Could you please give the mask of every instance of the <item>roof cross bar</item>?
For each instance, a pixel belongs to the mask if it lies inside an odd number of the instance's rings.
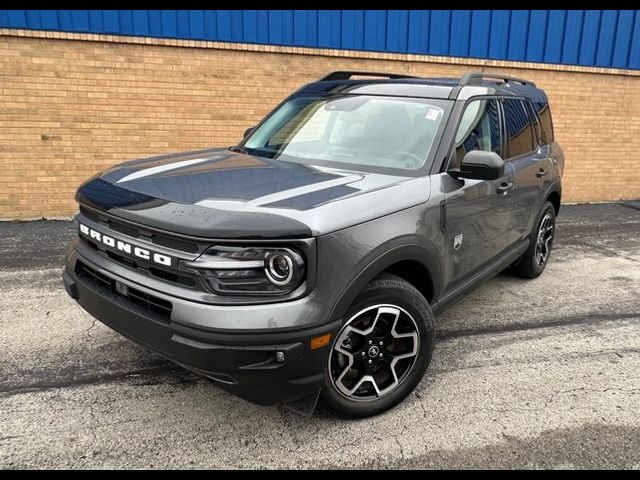
[[[513,82],[528,86],[535,88],[536,86],[534,82],[520,78],[497,73],[468,72],[462,76],[459,83],[460,86],[477,85],[481,85],[483,79],[496,79],[503,80],[504,83]]]
[[[336,71],[329,73],[317,81],[325,81],[348,80],[355,76],[365,76],[387,78],[391,79],[414,78],[418,78],[405,74],[381,73],[375,72],[353,71]]]

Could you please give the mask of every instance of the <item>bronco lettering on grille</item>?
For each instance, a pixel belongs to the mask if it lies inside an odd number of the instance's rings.
[[[95,230],[83,224],[79,223],[79,229],[81,233],[90,239],[101,243],[116,250],[130,255],[168,267],[172,266],[172,257],[155,252],[136,246],[126,242],[121,241]]]

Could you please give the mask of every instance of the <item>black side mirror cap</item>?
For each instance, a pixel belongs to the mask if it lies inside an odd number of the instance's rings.
[[[252,134],[256,127],[255,126],[253,127],[247,128],[244,132],[243,138],[247,138],[250,134]]]
[[[496,180],[500,178],[504,175],[504,161],[499,155],[494,152],[490,152],[477,150],[473,150],[464,155],[460,168],[448,170],[448,174],[457,179],[462,178],[467,179],[490,180]]]

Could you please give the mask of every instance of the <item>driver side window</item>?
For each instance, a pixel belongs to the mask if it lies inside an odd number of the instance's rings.
[[[458,129],[456,133],[454,146],[455,150],[454,167],[460,167],[462,160],[466,153],[473,150],[477,150],[493,152],[501,155],[501,142],[500,127],[498,109],[498,102],[495,98],[485,100],[476,100],[469,103],[466,107],[461,119]]]

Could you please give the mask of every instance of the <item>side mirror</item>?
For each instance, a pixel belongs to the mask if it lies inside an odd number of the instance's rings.
[[[251,133],[252,134],[256,127],[254,126],[255,127],[251,127],[245,130],[243,137],[244,138],[248,137]]]
[[[496,180],[502,177],[504,173],[504,162],[502,158],[494,152],[473,150],[465,154],[459,169],[452,169],[447,172],[456,179],[460,178],[484,180]]]

